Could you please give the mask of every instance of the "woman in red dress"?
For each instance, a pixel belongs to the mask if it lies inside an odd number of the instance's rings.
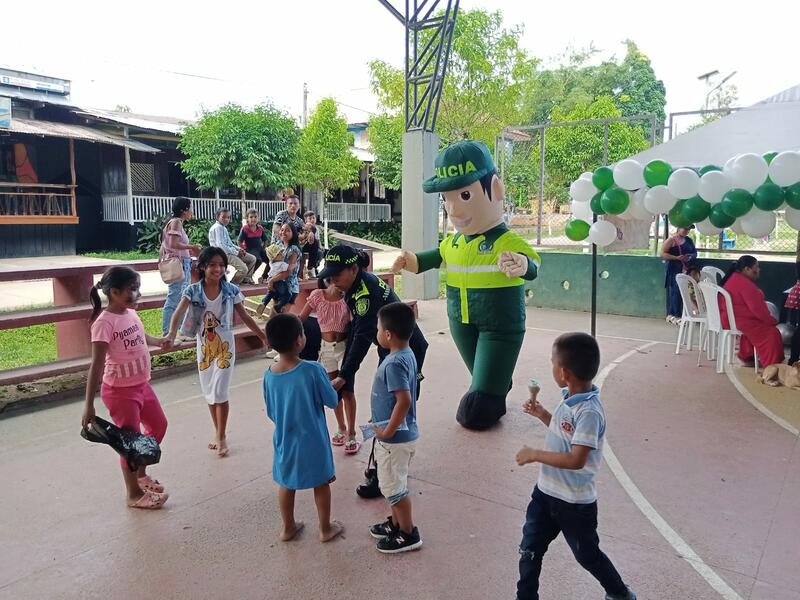
[[[783,362],[785,357],[781,334],[777,328],[777,321],[768,310],[764,294],[755,283],[759,277],[759,264],[754,256],[744,255],[732,264],[720,285],[731,295],[733,312],[737,327],[743,334],[738,355],[739,359],[747,363],[752,363],[754,359],[753,347],[757,350],[760,363],[764,366]],[[720,297],[720,310],[724,327],[729,328],[727,312]]]

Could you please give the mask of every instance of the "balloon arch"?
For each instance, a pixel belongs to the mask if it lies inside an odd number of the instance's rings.
[[[776,227],[776,210],[784,208],[786,221],[793,229],[800,230],[800,151],[787,151],[762,155],[750,153],[734,156],[722,167],[710,165],[697,169],[683,167],[675,169],[663,160],[654,160],[644,165],[630,159],[621,161],[613,167],[599,167],[593,173],[585,172],[570,187],[573,218],[566,227],[566,236],[573,241],[586,240],[600,247],[608,246],[617,239],[616,226],[609,221],[594,219],[594,215],[615,215],[624,220],[650,220],[654,215],[667,214],[671,223],[678,227],[687,227],[695,223],[698,232],[704,235],[717,235],[728,227],[755,238],[768,236]]]

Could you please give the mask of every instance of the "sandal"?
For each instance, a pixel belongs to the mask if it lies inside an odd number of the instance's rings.
[[[341,431],[336,432],[331,438],[331,442],[333,446],[341,446],[345,445],[345,432]]]
[[[128,501],[128,505],[130,508],[151,509],[160,509],[168,499],[169,495],[165,493],[160,494],[155,492],[145,491],[143,495],[135,501]]]
[[[152,478],[148,475],[143,476],[145,477],[138,478],[139,485],[142,490],[148,492],[163,493],[165,488],[159,481]]]
[[[361,447],[361,443],[354,439],[349,439],[344,445],[344,450],[345,454],[352,455],[357,454]]]

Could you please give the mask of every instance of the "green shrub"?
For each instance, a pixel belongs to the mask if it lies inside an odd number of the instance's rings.
[[[402,227],[400,223],[349,223],[345,227],[342,233],[399,248],[401,246],[402,232]]]

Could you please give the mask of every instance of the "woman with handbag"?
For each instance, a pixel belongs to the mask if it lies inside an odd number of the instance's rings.
[[[186,197],[176,197],[172,206],[172,217],[166,225],[162,233],[159,268],[163,281],[168,284],[168,293],[162,313],[162,335],[166,335],[169,330],[171,319],[181,299],[184,290],[190,282],[191,264],[191,254],[197,256],[202,248],[197,244],[190,244],[188,236],[183,226],[184,222],[193,217],[191,199]]]

